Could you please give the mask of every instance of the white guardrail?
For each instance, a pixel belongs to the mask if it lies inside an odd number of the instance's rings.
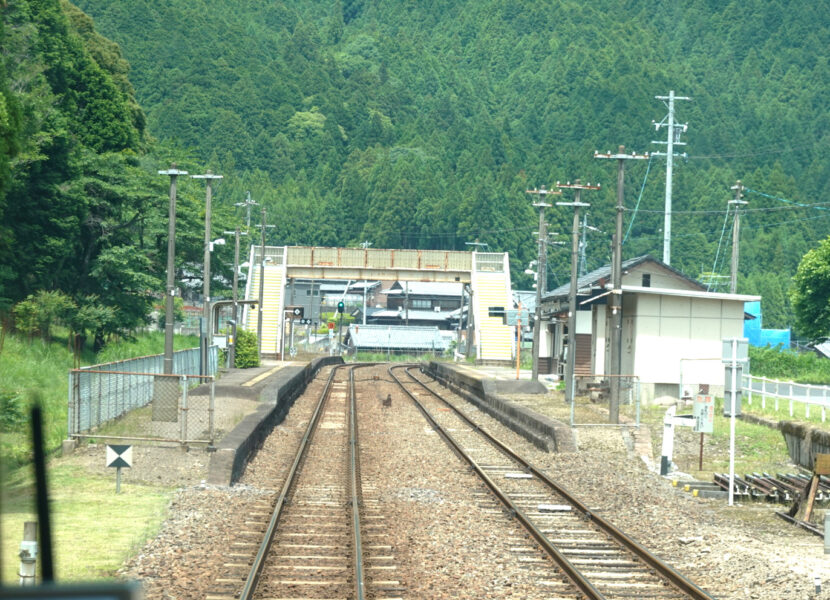
[[[766,408],[767,398],[772,399],[776,410],[779,410],[779,401],[789,401],[789,415],[794,417],[794,403],[802,403],[805,408],[805,417],[809,419],[811,406],[819,407],[821,411],[821,421],[825,422],[827,409],[830,408],[830,386],[826,386],[797,383],[790,381],[781,381],[744,374],[742,378],[742,390],[746,395],[746,400],[750,406],[753,402],[753,397],[760,396],[762,408]]]

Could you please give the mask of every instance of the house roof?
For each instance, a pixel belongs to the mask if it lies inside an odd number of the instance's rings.
[[[650,255],[644,255],[639,257],[627,260],[622,262],[622,270],[630,269],[647,262],[652,262],[672,272],[680,278],[692,284],[703,292],[706,288],[702,284],[694,279],[689,277],[677,269],[661,261]],[[588,289],[596,285],[603,279],[610,280],[611,274],[611,265],[609,264],[588,273],[577,279],[577,291]],[[570,281],[568,283],[558,287],[544,295],[544,299],[547,300],[567,297],[570,290]]]
[[[444,312],[421,310],[415,310],[409,309],[408,316],[409,320],[422,321],[445,322],[449,317],[451,312]],[[371,313],[367,312],[367,316],[375,319],[382,318],[388,319],[393,318],[399,319],[403,322],[407,316],[407,311],[403,310],[401,311],[389,309],[381,309]]]
[[[448,346],[448,342],[437,327],[429,326],[418,327],[414,326],[378,325],[359,325],[351,324],[348,330],[348,334],[352,346],[358,348],[382,348],[420,350],[445,350]]]

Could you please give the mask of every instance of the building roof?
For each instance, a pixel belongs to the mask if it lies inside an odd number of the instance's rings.
[[[424,326],[370,325],[359,325],[351,324],[348,330],[350,345],[358,349],[363,348],[370,348],[422,350],[431,350],[444,351],[448,346],[448,342],[437,327],[429,326]]]
[[[443,322],[447,320],[450,316],[451,312],[445,312],[422,310],[417,310],[409,309],[408,314],[409,320]],[[367,310],[367,318],[370,317],[374,319],[385,318],[385,319],[396,318],[405,321],[407,317],[407,310],[400,311],[391,309],[380,309],[370,313]]]
[[[463,288],[463,283],[447,282],[419,282],[415,281],[405,282],[398,281],[389,289],[382,292],[391,295],[405,295],[408,287],[408,295],[429,296],[447,296],[460,298]]]
[[[644,255],[639,257],[627,260],[622,262],[622,270],[630,269],[647,262],[652,262],[672,272],[680,278],[692,284],[704,292],[706,288],[702,284],[694,279],[687,276],[677,269],[657,259],[650,255]],[[611,265],[609,264],[588,273],[577,279],[577,292],[588,290],[599,283],[603,279],[610,280],[611,276]],[[558,287],[544,295],[545,300],[560,298],[565,298],[569,295],[570,287],[570,281],[568,283]]]

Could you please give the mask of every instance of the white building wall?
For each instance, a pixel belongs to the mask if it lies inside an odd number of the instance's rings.
[[[597,374],[601,374],[605,373],[605,369],[606,359],[609,347],[609,340],[606,334],[606,305],[601,304],[594,307],[593,314],[593,330],[594,334],[592,338],[592,373]]]
[[[723,375],[723,365],[715,359],[720,357],[722,339],[730,337],[741,337],[743,326],[743,301],[736,301],[642,294],[637,297],[635,320],[636,349],[633,362],[634,373],[639,376],[641,383],[666,384],[680,384],[682,362],[684,387],[688,383],[707,383],[711,385],[722,385]]]

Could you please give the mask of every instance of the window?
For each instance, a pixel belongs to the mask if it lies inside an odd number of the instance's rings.
[[[650,287],[651,281],[651,275],[647,273],[642,275],[642,287]]]
[[[431,301],[423,299],[414,299],[409,302],[412,309],[421,309],[428,310],[432,308]]]

